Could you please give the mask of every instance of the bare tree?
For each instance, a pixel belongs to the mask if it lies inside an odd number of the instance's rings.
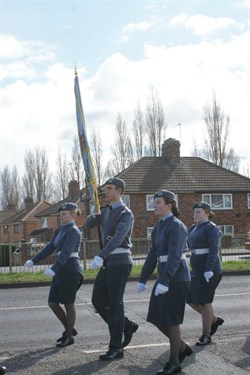
[[[45,148],[41,149],[37,146],[34,152],[30,151],[27,151],[25,155],[25,173],[23,177],[24,195],[32,197],[34,201],[38,201],[45,200],[49,202],[53,196],[52,174],[49,171],[47,154]]]
[[[15,205],[17,209],[19,209],[21,205],[21,187],[20,180],[16,166],[13,167],[12,171],[10,171],[8,165],[6,165],[2,173],[1,174],[1,206],[5,209],[6,209],[8,205]]]
[[[136,159],[140,159],[145,153],[146,147],[146,127],[144,119],[144,116],[139,104],[138,104],[135,110],[134,115],[133,128],[133,132],[135,147],[135,153]]]
[[[126,124],[121,115],[122,114],[118,114],[117,117],[115,126],[116,134],[116,140],[114,146],[112,147],[113,155],[114,156],[112,161],[114,173],[115,174],[119,173],[133,163],[134,159],[133,158],[133,150],[130,138]]]
[[[34,200],[36,195],[35,190],[35,183],[34,185],[35,177],[35,158],[34,154],[30,151],[26,151],[24,160],[25,168],[25,173],[22,179],[23,187],[23,193],[25,197],[32,197]]]
[[[102,144],[99,132],[98,134],[94,128],[91,135],[91,147],[92,151],[93,161],[95,168],[96,173],[97,183],[100,186],[102,183],[104,178],[103,165],[102,167],[103,151]]]
[[[72,156],[72,162],[68,165],[70,165],[70,176],[71,180],[77,180],[79,183],[81,188],[85,185],[84,182],[84,174],[82,160],[82,156],[81,156],[79,140],[77,136],[76,135],[73,139]]]
[[[161,148],[165,135],[166,126],[164,118],[164,113],[162,105],[157,91],[152,87],[151,94],[146,109],[146,125],[147,133],[149,144],[149,149],[150,155],[155,156],[161,156]]]
[[[62,155],[60,151],[59,151],[56,162],[57,166],[57,169],[55,179],[55,190],[54,195],[57,200],[60,200],[66,198],[68,194],[68,184],[70,180],[70,178],[69,163],[67,159],[66,154]]]
[[[206,104],[203,109],[203,117],[206,125],[208,136],[205,140],[205,158],[220,166],[224,166],[224,164],[226,157],[226,151],[229,134],[229,128],[230,120],[229,115],[225,116],[224,112],[221,107],[216,97],[216,93],[213,93],[212,101],[212,105]]]

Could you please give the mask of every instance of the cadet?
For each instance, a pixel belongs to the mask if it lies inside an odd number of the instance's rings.
[[[214,215],[209,204],[205,202],[197,202],[193,207],[194,220],[196,224],[192,225],[189,229],[188,240],[188,244],[191,251],[190,263],[192,268],[191,273],[191,281],[188,299],[188,302],[191,307],[202,315],[202,334],[196,344],[198,346],[210,344],[211,340],[211,337],[217,330],[219,326],[223,324],[224,320],[214,314],[212,304],[216,288],[221,280],[222,274],[221,262],[218,253],[220,236],[220,232],[217,226],[209,220],[214,217]]]
[[[176,205],[176,199],[173,192],[166,190],[158,191],[154,196],[154,202],[155,214],[160,220],[153,229],[152,234],[152,246],[145,261],[137,287],[137,292],[142,292],[146,287],[146,282],[152,273],[157,265],[159,275],[153,288],[150,300],[147,321],[153,324],[165,335],[169,338],[170,344],[170,356],[163,369],[159,370],[157,374],[167,375],[176,373],[181,371],[181,364],[186,356],[190,356],[193,352],[191,348],[181,339],[180,325],[183,321],[190,276],[184,252],[187,248],[186,240],[187,238],[187,228],[181,221],[176,218],[179,214]]]
[[[63,325],[65,330],[62,335],[57,341],[57,347],[62,347],[73,344],[74,340],[73,336],[77,335],[77,331],[74,328],[76,313],[74,304],[77,292],[81,285],[83,280],[82,269],[79,260],[79,255],[81,235],[79,230],[74,221],[77,215],[80,215],[80,211],[75,203],[68,202],[60,206],[59,210],[60,214],[61,226],[56,231],[51,241],[37,254],[25,263],[25,266],[30,267],[41,260],[45,259],[56,250],[56,259],[54,265],[50,268],[46,269],[44,273],[46,276],[53,277],[48,300],[49,306]],[[60,305],[60,304],[64,304],[65,312]]]
[[[123,348],[128,345],[137,329],[138,325],[124,316],[124,312],[123,297],[127,281],[132,268],[131,247],[132,249],[131,237],[134,220],[132,212],[125,205],[122,200],[122,195],[125,188],[125,182],[119,178],[115,177],[109,179],[104,185],[106,198],[110,205],[101,209],[100,220],[102,228],[102,237],[103,247],[94,258],[91,263],[91,268],[100,268],[93,287],[92,302],[96,310],[108,325],[110,336],[109,348],[105,355],[99,355],[99,359],[105,361],[123,357]],[[97,218],[93,213],[87,217],[85,225],[88,229],[97,225]],[[124,339],[122,343],[123,335],[124,333]]]

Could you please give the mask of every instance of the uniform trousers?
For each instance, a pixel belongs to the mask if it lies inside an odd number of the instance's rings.
[[[98,273],[94,284],[92,296],[92,303],[95,309],[109,326],[110,339],[109,348],[122,348],[123,330],[130,326],[131,322],[128,318],[124,317],[124,310],[123,297],[127,281],[132,268],[132,264],[120,264],[118,265],[111,265],[100,269]]]

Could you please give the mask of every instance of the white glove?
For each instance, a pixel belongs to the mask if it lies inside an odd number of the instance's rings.
[[[90,269],[97,269],[102,267],[103,265],[103,258],[99,257],[100,256],[95,256],[93,260],[91,261],[90,265]]]
[[[44,272],[44,275],[49,277],[53,277],[55,274],[55,273],[51,268],[47,268]]]
[[[208,271],[204,273],[204,276],[207,282],[209,282],[209,279],[213,277],[213,272],[212,271]]]
[[[33,267],[34,263],[32,260],[27,260],[24,265],[24,267],[29,267],[27,268]]]
[[[159,296],[158,295],[167,293],[169,289],[168,287],[160,283],[158,283],[155,289],[154,294],[155,296]]]
[[[143,283],[138,282],[136,288],[137,293],[141,293],[142,292],[146,289],[146,285]]]

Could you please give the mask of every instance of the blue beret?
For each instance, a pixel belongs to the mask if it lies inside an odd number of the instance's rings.
[[[104,186],[109,185],[114,185],[121,188],[125,189],[125,181],[119,178],[115,177],[111,178],[110,178],[105,182]]]
[[[162,190],[157,192],[154,194],[154,200],[155,198],[159,198],[161,197],[166,199],[170,201],[176,202],[176,198],[174,193],[170,191],[166,190]]]
[[[201,208],[208,211],[211,211],[211,207],[207,202],[201,201],[196,203],[193,205],[193,210],[196,208]]]
[[[69,210],[67,211],[72,211],[77,210],[78,206],[74,203],[72,202],[69,202],[65,203],[59,207],[59,212],[62,211]]]

